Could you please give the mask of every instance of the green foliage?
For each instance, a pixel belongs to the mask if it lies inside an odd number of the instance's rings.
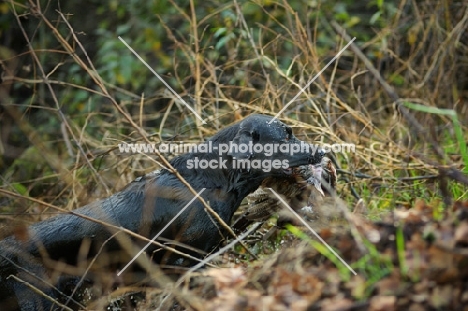
[[[361,298],[365,298],[371,296],[374,289],[377,282],[383,279],[387,276],[394,270],[394,266],[392,262],[392,258],[387,255],[381,254],[373,244],[365,240],[363,242],[366,248],[367,252],[362,258],[353,264],[354,268],[359,271],[359,275],[366,280],[364,290]]]
[[[434,107],[430,107],[419,104],[412,103],[408,102],[404,102],[404,105],[414,110],[432,114],[437,114],[442,116],[446,116],[450,117],[452,121],[456,139],[458,144],[459,150],[464,162],[464,172],[468,173],[468,153],[466,139],[466,135],[464,135],[462,126],[461,125],[456,112],[452,109],[442,109]]]
[[[199,94],[202,114],[206,116],[215,115],[214,110],[222,115],[235,109],[251,111],[240,103],[275,112],[298,92],[295,83],[301,85],[335,53],[341,42],[329,22],[335,19],[352,36],[368,58],[377,65],[384,59],[389,48],[405,62],[405,55],[398,55],[397,50],[406,48],[399,40],[406,44],[408,28],[414,30],[410,45],[425,26],[423,21],[409,20],[394,25],[399,2],[378,0],[362,3],[347,0],[326,2],[295,0],[286,2],[268,1],[244,1],[239,3],[239,9],[232,3],[194,1],[193,16],[190,1],[132,1],[126,4],[114,0],[107,2],[69,2],[60,7],[85,51],[72,38],[71,31],[58,14],[53,1],[47,13],[48,20],[59,21],[54,25],[90,69],[93,65],[113,99],[150,133],[169,135],[185,134],[189,138],[194,132],[194,117],[168,94],[166,88],[125,46],[118,37],[122,38],[190,104],[194,104]],[[58,100],[56,105],[45,83],[15,82],[12,87],[13,92],[21,95],[13,99],[13,104],[36,131],[39,139],[64,145],[64,122],[69,122],[76,137],[70,137],[72,152],[64,152],[63,158],[78,154],[77,143],[91,154],[104,145],[128,139],[135,131],[110,102],[90,74],[63,47],[52,31],[36,15],[22,16],[23,26],[50,80],[56,82],[52,87]],[[356,60],[350,50],[343,54],[335,80],[329,86],[331,67],[311,86],[310,93],[328,91],[327,101],[316,101],[300,96],[301,106],[308,107],[287,112],[287,117],[300,121],[307,119],[311,126],[305,136],[316,135],[317,128],[353,128],[363,136],[374,134],[357,130],[361,123],[354,116],[367,115],[364,127],[376,130],[387,115],[379,115],[385,109],[392,110],[378,86],[369,82],[369,76],[361,85],[358,80],[364,75],[363,64]],[[403,202],[411,202],[416,197],[435,198],[439,195],[433,184],[424,181],[402,183],[396,178],[423,175],[424,168],[384,170],[381,182],[357,181],[356,186],[359,194],[377,211],[389,209]],[[441,144],[447,154],[461,154],[466,171],[468,162],[466,136],[461,125],[464,120],[453,111],[426,107],[425,112],[452,118]],[[27,50],[22,50],[18,57],[22,61],[17,68],[19,81],[37,81],[43,78]],[[392,84],[409,94],[412,90],[408,77],[418,76],[404,69],[383,71],[383,76]],[[0,34],[10,31],[18,25],[13,14],[0,15]],[[15,127],[10,136],[13,143],[27,148],[28,142],[21,130]],[[461,185],[449,183],[455,198],[467,197],[467,192]],[[356,78],[356,95],[347,88],[348,74]],[[391,140],[396,141],[411,134],[400,128]],[[10,3],[0,4],[0,12],[11,12]],[[18,14],[29,13],[28,8],[17,4]],[[347,139],[347,133],[340,133],[340,139]],[[58,109],[65,115],[65,121],[60,116]],[[354,120],[344,121],[349,114]],[[344,167],[350,159],[343,159]],[[347,198],[352,205],[354,198]]]
[[[292,225],[287,225],[286,227],[288,231],[289,231],[297,237],[303,240],[308,241],[311,245],[313,247],[321,254],[327,258],[332,262],[333,262],[338,269],[343,280],[349,280],[351,276],[351,272],[337,256],[321,242],[311,239],[308,235],[296,227]]]

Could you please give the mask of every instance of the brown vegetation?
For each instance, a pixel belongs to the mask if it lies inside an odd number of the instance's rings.
[[[101,76],[103,68],[94,65],[98,49],[82,32],[79,17],[52,10],[31,1],[26,6],[10,0],[7,9],[17,27],[15,35],[22,38],[21,48],[0,45],[2,80],[0,88],[0,216],[2,234],[21,233],[25,225],[63,211],[54,208],[60,206],[70,210],[111,194],[139,176],[160,167],[162,159],[151,154],[121,155],[116,145],[121,142],[201,141],[226,125],[254,112],[275,115],[349,42],[348,36],[358,39],[280,115],[281,120],[295,127],[296,136],[312,143],[354,143],[357,152],[335,154],[338,173],[337,194],[349,206],[364,205],[369,212],[365,217],[352,215],[335,227],[320,228],[320,234],[358,273],[354,276],[332,255],[295,229],[280,231],[264,240],[249,243],[259,260],[234,249],[225,253],[215,269],[190,274],[183,283],[163,289],[137,286],[115,290],[112,286],[102,288],[95,306],[103,307],[113,297],[122,297],[124,293],[145,292],[148,299],[140,304],[140,310],[153,309],[160,305],[189,310],[386,310],[462,310],[468,302],[467,266],[468,154],[466,150],[468,110],[468,6],[462,1],[413,1],[389,2],[377,8],[337,2],[308,6],[298,1],[267,1],[263,4],[235,2],[212,8],[191,1],[182,7],[167,1],[178,14],[171,17],[158,16],[165,43],[150,30],[154,46],[137,45],[158,73],[158,63],[164,68],[163,78],[208,122],[205,126],[145,68],[128,76],[117,70],[112,84]],[[212,25],[226,28],[223,36],[210,32]],[[347,17],[339,14],[339,3],[345,5]],[[130,51],[123,49],[118,52],[120,57],[131,55]],[[134,41],[124,33],[123,37],[133,46]],[[378,13],[378,17],[371,23],[369,17]],[[405,103],[419,104],[419,110]]]

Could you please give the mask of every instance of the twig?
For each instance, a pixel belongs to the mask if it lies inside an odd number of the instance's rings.
[[[114,225],[94,218],[61,208],[56,206],[39,200],[31,197],[25,197],[19,194],[5,190],[0,188],[0,193],[13,197],[21,198],[26,199],[53,209],[65,214],[70,214],[87,220],[115,230],[124,232],[135,238],[148,242],[152,240],[125,228]],[[193,260],[197,261],[201,261],[200,259],[179,251],[176,249],[163,244],[156,241],[151,242],[157,246],[170,251],[187,258]],[[180,243],[176,245],[184,245]]]
[[[436,174],[430,175],[421,176],[405,177],[388,177],[372,176],[367,174],[356,172],[358,173],[353,173],[346,170],[341,169],[337,169],[337,173],[343,174],[350,175],[356,178],[366,179],[379,180],[385,180],[404,181],[408,181],[427,180],[436,179],[440,176]]]
[[[9,278],[11,277],[12,278],[18,282],[28,287],[33,291],[37,293],[53,303],[61,308],[66,310],[68,311],[72,311],[74,310],[58,302],[57,299],[55,299],[46,294],[38,288],[31,284],[13,275],[10,275]]]
[[[427,134],[427,130],[423,128],[421,124],[417,121],[407,108],[402,105],[399,97],[394,90],[382,77],[379,72],[362,52],[354,42],[350,46],[351,50],[353,50],[360,60],[363,61],[366,67],[379,82],[387,93],[391,98],[394,102],[398,110],[413,128],[412,129],[415,135],[421,137],[425,141],[429,142],[431,146],[440,159],[444,159],[445,157],[444,153],[438,144]],[[329,23],[334,27],[336,32],[346,40],[349,41],[352,39],[346,34],[345,30],[334,21],[333,20]]]
[[[428,132],[416,119],[402,103],[402,101],[391,86],[383,79],[379,72],[357,46],[356,44],[352,43],[350,47],[355,53],[361,61],[363,61],[366,67],[379,82],[395,104],[397,109],[410,125],[410,130],[417,136],[423,139],[423,141],[427,141],[439,159],[447,161],[449,166],[453,166],[453,163],[447,158],[439,145],[428,133]],[[468,177],[455,169],[451,168],[450,174],[446,175],[457,181],[468,184]],[[345,30],[334,21],[333,20],[329,23],[334,27],[336,32],[346,40],[350,41],[350,37],[346,34]]]
[[[24,268],[6,256],[4,254],[0,253],[0,257],[2,258],[20,270],[41,282],[45,284],[51,288],[54,288],[59,294],[63,296],[67,296],[57,288],[42,278],[39,277],[32,272]],[[27,286],[32,288],[32,289],[37,287],[34,287],[30,284],[16,277],[16,276],[11,275],[8,277],[12,277],[16,280],[21,283],[25,283],[29,284]],[[46,295],[41,291],[39,289],[39,294],[49,299],[50,300],[51,298],[54,303],[56,301],[52,299],[52,298]],[[71,297],[71,301],[72,301],[79,306],[84,308],[84,306],[72,298]]]
[[[85,152],[78,142],[65,116],[61,111],[58,99],[51,85],[48,81],[48,78],[33,47],[16,11],[14,0],[9,0],[13,9],[15,17],[29,48],[31,54],[40,71],[42,77],[49,91],[56,106],[56,110],[60,118],[67,128],[75,142],[81,154],[88,163],[89,168],[93,172],[93,176],[102,183],[107,192],[109,192],[109,190],[102,178],[87,158]],[[55,34],[61,37],[57,30],[50,23],[45,17],[40,10],[40,7],[30,1],[31,11],[41,16],[43,20],[52,30]],[[58,166],[61,161],[55,161],[48,159],[50,166],[62,172],[64,177],[67,179],[68,173],[62,168]],[[30,140],[37,146],[41,147],[44,145],[38,142],[31,133],[27,133]],[[66,43],[67,40],[61,39]],[[70,47],[70,52],[74,52],[73,51]]]
[[[105,97],[109,99],[120,114],[124,116],[127,121],[131,124],[148,144],[152,143],[148,140],[146,131],[145,131],[135,123],[129,114],[123,110],[123,109],[117,102],[108,92],[102,81],[100,75],[98,74],[81,43],[76,36],[73,29],[61,12],[58,12],[70,30],[75,41],[86,56],[91,67],[91,69],[81,60],[73,50],[73,49],[68,43],[50,23],[45,16],[41,15],[45,23],[49,26],[63,46],[69,51],[74,60],[86,70],[94,81],[101,89]],[[193,195],[197,197],[197,191],[192,187],[157,149],[154,149],[155,153],[166,168],[178,178],[184,186],[186,186]],[[212,217],[216,219],[221,226],[230,234],[235,238],[237,236],[234,232],[225,222],[206,202],[203,197],[199,196],[198,199],[203,205],[205,209]],[[241,242],[242,247],[248,252],[254,256],[255,256],[248,248],[245,244]],[[216,226],[218,225],[214,222]]]

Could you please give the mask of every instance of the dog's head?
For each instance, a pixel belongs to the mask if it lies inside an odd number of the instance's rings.
[[[250,161],[252,164],[254,160],[258,163],[263,161],[266,166],[271,163],[271,173],[279,172],[284,173],[290,171],[291,167],[295,167],[300,165],[320,163],[324,155],[323,150],[316,145],[311,145],[303,141],[298,140],[293,134],[291,127],[278,120],[266,115],[259,115],[255,114],[246,118],[237,124],[237,131],[232,141],[232,145],[228,154],[237,160]]]

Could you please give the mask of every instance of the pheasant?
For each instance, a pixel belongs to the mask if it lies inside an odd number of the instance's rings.
[[[309,214],[311,209],[319,208],[325,197],[334,197],[337,177],[335,167],[329,157],[323,157],[320,163],[300,166],[294,168],[290,176],[281,178],[274,177],[270,177],[264,180],[261,186],[247,197],[248,203],[247,211],[233,224],[234,231],[241,232],[247,228],[251,223],[264,221],[282,209],[282,203],[268,188],[272,189],[283,198],[288,205],[296,211],[303,212]],[[279,222],[284,222],[285,218],[280,216]]]

